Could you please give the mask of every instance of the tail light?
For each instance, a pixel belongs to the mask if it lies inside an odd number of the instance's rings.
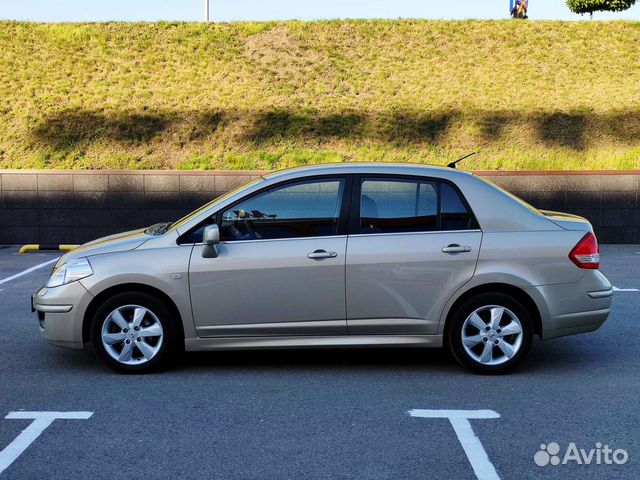
[[[569,259],[580,268],[585,269],[598,269],[600,259],[598,242],[596,237],[591,231],[584,236],[572,250],[569,255]]]

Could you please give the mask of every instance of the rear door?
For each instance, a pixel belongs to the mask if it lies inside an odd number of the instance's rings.
[[[478,257],[482,234],[472,213],[456,186],[442,180],[390,175],[358,177],[354,179],[352,216],[347,247],[346,282],[347,294],[347,322],[350,334],[436,334],[442,306],[452,293],[472,277]]]

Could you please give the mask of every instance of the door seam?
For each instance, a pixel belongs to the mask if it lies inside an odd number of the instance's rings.
[[[348,319],[347,292],[348,288],[347,283],[347,273],[348,251],[348,246],[350,235],[347,235],[345,246],[345,251],[344,274],[344,310],[345,320],[347,335],[351,335],[349,327]]]

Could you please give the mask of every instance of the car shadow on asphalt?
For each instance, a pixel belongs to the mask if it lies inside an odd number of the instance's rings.
[[[455,361],[449,352],[443,349],[409,349],[393,348],[375,349],[321,349],[197,352],[186,353],[171,371],[215,371],[219,369],[283,371],[310,370],[332,372],[361,371],[387,373],[400,370],[404,372],[420,372],[435,374],[470,373]],[[558,344],[567,340],[544,343],[536,340],[530,353],[516,369],[512,371],[511,375],[549,374],[562,373],[573,369],[582,371],[600,363],[602,359],[591,354],[592,349],[585,346]]]
[[[214,367],[249,369],[294,369],[298,368],[305,369],[313,368],[321,370],[364,369],[391,369],[399,366],[405,369],[423,369],[429,365],[438,369],[449,369],[456,368],[456,363],[446,351],[438,349],[397,349],[393,348],[375,349],[324,349],[299,349],[240,351],[202,352],[191,352],[184,355],[176,369],[202,369]]]
[[[443,349],[397,348],[353,349],[324,348],[320,349],[300,349],[188,352],[184,353],[166,371],[172,373],[207,374],[232,370],[245,372],[306,371],[328,372],[332,373],[360,371],[386,373],[401,370],[405,372],[421,372],[435,374],[468,373],[465,369],[458,365],[449,352]],[[602,358],[590,348],[587,341],[573,342],[569,339],[560,339],[546,342],[535,340],[530,353],[510,375],[547,375],[557,373],[588,371],[602,365]],[[49,358],[49,368],[69,372],[79,372],[95,374],[113,374],[99,359],[90,346],[84,351],[73,351],[52,347],[47,354]]]
[[[454,371],[459,368],[456,362],[444,349],[402,349],[394,348],[372,349],[343,349],[325,348],[321,349],[246,350],[237,351],[184,352],[167,368],[167,372],[198,373],[214,373],[219,370],[266,371],[324,370],[336,372],[342,370],[391,370],[400,367],[404,370],[422,370],[429,368],[440,371]],[[58,348],[52,346],[46,354],[48,358],[48,367],[53,370],[90,373],[112,373],[100,360],[89,344],[83,352]]]

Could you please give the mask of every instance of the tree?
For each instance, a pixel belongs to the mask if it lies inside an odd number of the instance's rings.
[[[591,17],[595,11],[622,11],[627,9],[634,5],[636,0],[567,0],[568,7],[575,13],[583,14],[585,13],[589,13]]]

